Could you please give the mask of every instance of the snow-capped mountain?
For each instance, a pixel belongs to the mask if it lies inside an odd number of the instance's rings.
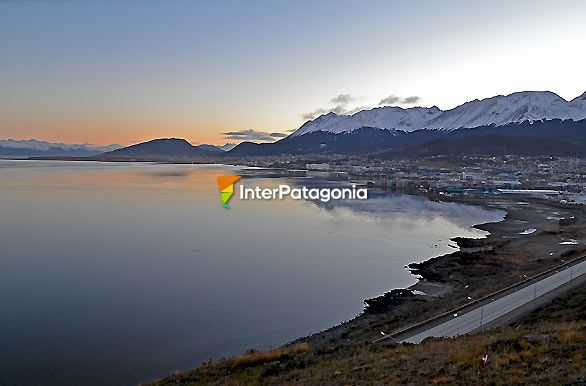
[[[203,144],[199,145],[196,145],[195,147],[209,152],[216,153],[223,153],[224,151],[221,147],[213,145],[207,144]]]
[[[219,146],[218,147],[224,151],[226,151],[226,152],[231,150],[238,145],[235,143],[226,143],[225,145]]]
[[[573,99],[570,103],[573,105],[579,107],[577,108],[585,109],[586,107],[586,91],[585,93]]]
[[[480,100],[471,101],[450,110],[444,112],[426,124],[424,128],[432,128],[452,130],[459,128],[471,128],[490,125],[501,126],[511,123],[517,123],[527,121],[532,122],[540,120],[560,119],[564,120],[571,119],[575,121],[586,118],[586,109],[577,103],[569,102],[551,91],[535,92],[518,92],[505,96],[501,95]]]
[[[373,127],[391,130],[397,130],[412,131],[421,128],[428,122],[435,118],[443,112],[437,107],[426,108],[424,107],[403,108],[392,106],[386,106],[367,110],[363,110],[351,115],[339,115],[331,112],[306,123],[291,135],[297,136],[316,131],[321,131],[335,133],[349,132],[362,127]]]
[[[17,140],[10,139],[6,140],[0,140],[0,155],[19,156],[86,156],[99,154],[117,149],[121,147],[120,145],[97,146],[86,144],[75,144],[55,143],[31,139],[29,140]]]
[[[307,122],[290,136],[294,137],[317,131],[336,133],[350,132],[361,127],[372,127],[390,130],[414,131],[421,129],[435,129],[452,130],[460,128],[471,128],[490,125],[501,126],[511,123],[530,122],[555,119],[571,119],[576,121],[586,118],[586,93],[568,102],[556,94],[548,91],[525,91],[478,100],[468,102],[449,110],[443,111],[434,106],[430,108],[418,107],[404,109],[399,107],[384,107],[367,110],[363,110],[352,115],[338,115],[332,112]]]
[[[225,144],[220,146],[216,145],[213,145],[205,144],[195,146],[198,147],[204,150],[206,150],[214,152],[225,152],[230,150],[234,148],[237,144],[233,143],[227,143]]]

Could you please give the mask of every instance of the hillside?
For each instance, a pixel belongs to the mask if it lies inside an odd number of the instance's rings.
[[[538,309],[512,325],[494,330],[477,333],[452,339],[429,339],[418,345],[355,343],[350,342],[327,348],[299,345],[269,352],[250,352],[238,357],[203,365],[193,371],[175,374],[163,380],[152,383],[151,386],[242,385],[275,385],[298,384],[342,385],[403,384],[407,385],[444,384],[470,385],[475,384],[507,385],[516,384],[584,384],[586,380],[586,367],[584,363],[586,350],[586,288],[582,286],[557,299],[553,303]]]
[[[293,155],[306,154],[367,154],[374,157],[386,158],[399,156],[406,157],[445,154],[481,154],[498,155],[505,154],[576,156],[586,156],[586,119],[579,121],[554,119],[543,121],[512,123],[502,126],[491,125],[472,128],[462,128],[454,130],[417,130],[409,132],[368,127],[364,127],[348,132],[337,133],[317,131],[300,136],[290,136],[274,143],[261,144],[243,143],[226,153],[226,157],[267,156],[289,154]]]
[[[194,146],[184,139],[174,138],[166,138],[164,139],[157,139],[142,143],[137,144],[112,151],[101,154],[97,159],[104,160],[174,160],[200,158],[212,158],[224,152],[216,148],[212,148],[208,145]]]

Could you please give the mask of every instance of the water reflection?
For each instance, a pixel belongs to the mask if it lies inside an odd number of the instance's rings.
[[[231,210],[222,209],[215,179],[219,175],[249,173],[245,184],[267,186],[282,183],[283,179],[268,179],[235,167],[219,165],[174,165],[58,162],[0,161],[0,244],[2,248],[0,280],[0,374],[9,385],[128,385],[192,366],[209,358],[238,353],[252,347],[267,348],[351,318],[362,310],[362,300],[416,281],[403,267],[410,262],[449,252],[447,238],[455,236],[483,236],[470,225],[495,219],[495,213],[472,207],[432,203],[418,197],[398,196],[382,197],[359,203],[333,203],[325,205],[299,201],[232,201]]]

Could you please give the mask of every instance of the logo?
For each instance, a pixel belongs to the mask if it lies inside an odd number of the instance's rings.
[[[295,200],[305,200],[320,201],[326,203],[332,200],[364,200],[368,199],[368,192],[367,188],[359,188],[354,184],[348,187],[336,188],[309,188],[305,186],[299,187],[292,187],[288,185],[282,185],[272,188],[263,188],[258,186],[252,187],[245,187],[242,183],[239,187],[239,196],[240,200],[281,200],[288,198]],[[221,195],[222,207],[228,209],[229,207],[228,202],[234,194],[234,184],[242,177],[238,176],[220,176],[216,178]]]
[[[234,194],[234,184],[242,177],[238,176],[220,176],[216,178],[221,195],[221,199],[223,208],[229,209],[228,202]]]
[[[288,185],[280,185],[274,188],[262,188],[258,186],[251,188],[240,185],[239,190],[241,200],[281,200],[287,197],[296,200],[304,200],[319,201],[326,203],[332,200],[364,200],[368,199],[368,190],[365,188],[358,188],[354,183],[350,187],[342,188],[309,188],[305,186],[297,187],[292,187]]]

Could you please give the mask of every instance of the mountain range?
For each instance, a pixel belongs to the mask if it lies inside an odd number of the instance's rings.
[[[287,154],[361,153],[384,155],[416,156],[461,153],[498,154],[505,152],[528,154],[574,155],[586,156],[586,93],[568,101],[550,91],[526,91],[468,102],[449,110],[442,111],[437,107],[421,107],[405,108],[390,106],[360,111],[351,115],[340,115],[330,112],[307,122],[289,136],[275,143],[261,144],[244,142],[226,154],[229,157],[265,156]]]
[[[461,128],[471,128],[490,125],[503,126],[511,123],[530,122],[541,120],[559,119],[563,120],[570,119],[577,121],[586,118],[586,92],[571,101],[567,101],[551,91],[525,91],[467,102],[452,109],[443,111],[435,106],[428,108],[422,107],[404,108],[393,106],[380,107],[368,110],[363,110],[351,115],[339,115],[332,112],[318,117],[305,123],[290,136],[294,137],[318,131],[337,133],[347,133],[362,127],[375,127],[381,129],[411,131],[423,129],[434,129],[453,130]]]
[[[27,140],[0,140],[0,157],[13,157],[20,158],[33,157],[48,158],[71,157],[77,158],[81,157],[124,158],[132,157],[137,158],[151,157],[155,159],[164,158],[170,159],[178,157],[191,157],[220,155],[233,148],[237,145],[230,142],[222,146],[203,144],[194,146],[182,139],[171,138],[169,139],[158,139],[126,147],[114,144],[103,146],[98,146],[86,144],[74,144],[56,143],[31,139]]]
[[[236,146],[229,144],[221,147],[210,145],[192,145],[185,140],[177,138],[157,139],[123,148],[113,145],[107,149],[85,145],[73,145],[55,144],[39,141],[0,141],[0,155],[18,155],[27,154],[35,156],[90,156],[105,160],[188,160],[217,161],[250,157],[315,154],[357,154],[374,155],[380,158],[422,156],[448,154],[498,154],[507,153],[545,155],[586,156],[586,93],[568,101],[549,91],[525,91],[467,102],[452,109],[443,111],[437,107],[421,107],[405,108],[389,106],[360,111],[351,115],[341,115],[330,112],[307,122],[287,137],[272,143],[243,142]]]
[[[70,156],[74,157],[89,156],[93,156],[97,155],[120,148],[120,145],[97,146],[86,144],[74,144],[56,143],[36,140],[32,139],[28,140],[15,140],[10,139],[6,140],[0,140],[0,156],[11,157],[51,156],[55,157],[60,156]]]

